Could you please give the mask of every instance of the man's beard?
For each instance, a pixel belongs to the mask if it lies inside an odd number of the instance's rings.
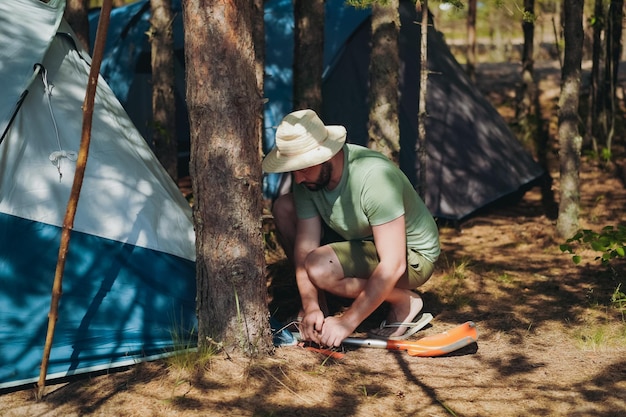
[[[326,187],[330,182],[332,171],[332,166],[330,162],[326,162],[322,164],[320,173],[316,181],[310,182],[304,182],[303,184],[311,191],[318,191]]]

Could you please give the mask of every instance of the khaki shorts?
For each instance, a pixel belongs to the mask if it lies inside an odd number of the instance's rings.
[[[379,263],[377,252],[373,241],[340,241],[329,244],[337,256],[342,266],[344,272],[344,276],[348,277],[369,278]],[[410,289],[414,289],[424,284],[430,277],[434,270],[434,265],[415,250],[411,249],[407,249],[407,270],[395,286],[399,288]]]

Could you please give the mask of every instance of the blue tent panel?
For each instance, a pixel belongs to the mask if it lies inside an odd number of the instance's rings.
[[[172,333],[187,336],[186,342],[195,342],[192,333],[197,325],[195,313],[195,263],[175,256],[77,232],[72,232],[63,280],[63,288],[48,372],[52,376],[71,375],[79,369],[104,369],[139,361],[154,355],[160,355],[172,350],[175,343]],[[61,233],[60,228],[0,213],[0,240],[3,244],[0,253],[0,349],[0,389],[37,381],[46,338],[52,286],[54,279]]]

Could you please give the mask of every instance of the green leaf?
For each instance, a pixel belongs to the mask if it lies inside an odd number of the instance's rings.
[[[573,262],[576,264],[580,264],[581,260],[582,260],[581,256],[577,255],[576,255],[572,257]]]
[[[580,240],[583,236],[583,232],[582,231],[578,231],[574,236],[567,240],[569,241],[567,242],[572,241],[576,241]]]
[[[607,246],[601,242],[599,241],[594,241],[590,243],[593,250],[601,252],[605,251],[607,248]]]

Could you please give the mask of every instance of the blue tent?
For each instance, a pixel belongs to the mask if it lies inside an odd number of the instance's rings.
[[[426,152],[428,156],[426,204],[436,217],[451,220],[461,220],[484,206],[512,193],[522,190],[543,175],[543,170],[522,147],[503,119],[470,81],[449,50],[441,34],[431,27],[429,31],[429,79],[427,103],[427,123]],[[370,9],[354,9],[341,0],[326,0],[325,8],[324,69],[322,118],[326,123],[346,125],[349,142],[367,145],[367,97],[370,30]],[[148,137],[151,117],[150,50],[146,34],[149,27],[149,3],[144,1],[114,10],[111,19],[108,51],[104,59],[102,73],[139,128]],[[284,115],[293,110],[292,90],[293,36],[293,12],[291,0],[270,0],[265,2],[266,55],[264,95],[268,100],[264,114],[264,150],[268,151],[273,146],[275,129]],[[417,182],[418,163],[416,153],[419,76],[420,19],[411,1],[401,1],[400,49],[403,71],[401,78],[400,135],[401,151],[400,166],[413,183]],[[184,149],[189,135],[184,96],[184,58],[180,1],[174,1],[173,7],[176,14],[174,25],[177,63],[178,125],[179,142]],[[264,178],[264,193],[270,198],[277,195],[281,176],[272,173]],[[98,17],[95,12],[91,17],[93,29]]]
[[[195,313],[195,238],[189,205],[155,157],[104,80],[100,77],[94,109],[90,151],[65,264],[62,293],[48,370],[48,379],[122,366],[165,355],[189,341],[197,325]],[[0,3],[0,213],[0,389],[37,382],[45,343],[50,305],[64,216],[73,181],[82,127],[82,107],[91,63],[88,53],[78,48],[70,28],[62,18],[65,5],[63,1],[45,3],[38,0],[5,0]]]

